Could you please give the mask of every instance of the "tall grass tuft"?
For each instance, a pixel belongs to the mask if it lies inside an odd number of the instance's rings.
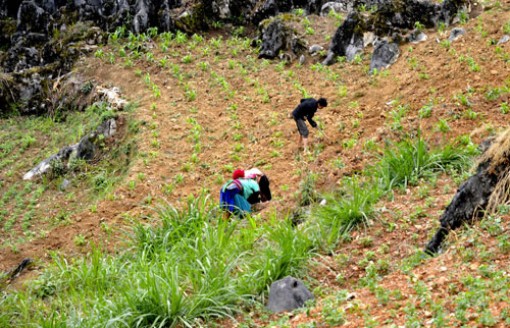
[[[334,248],[340,240],[348,235],[355,227],[362,226],[367,226],[374,213],[374,205],[379,199],[381,195],[381,191],[371,183],[363,182],[360,178],[354,177],[344,179],[342,191],[340,195],[330,196],[326,198],[326,205],[316,207],[313,214],[319,226],[320,233],[323,244],[326,248]]]
[[[471,158],[474,154],[474,150],[469,147],[455,147],[452,145],[448,145],[444,148],[431,150],[426,141],[419,137],[412,139],[408,139],[387,147],[377,166],[376,174],[380,179],[384,188],[388,190],[394,187],[405,187],[408,185],[416,185],[420,179],[428,177],[438,172],[445,172],[451,170],[461,170],[471,166]]]
[[[259,254],[248,263],[245,269],[248,274],[242,276],[244,293],[249,294],[258,294],[266,290],[271,283],[288,275],[300,276],[304,265],[309,258],[314,255],[314,236],[306,230],[302,228],[295,228],[290,219],[280,220],[275,216],[269,224],[264,229],[266,239],[257,241],[250,253],[250,257]]]
[[[299,187],[299,206],[307,206],[311,204],[317,202],[318,196],[315,186],[316,186],[317,175],[307,169],[305,169],[304,173],[304,177],[303,177]]]
[[[158,229],[154,229],[153,223],[149,225],[139,224],[135,226],[135,232],[133,242],[137,247],[139,252],[149,255],[153,255],[157,251],[168,251],[184,239],[196,236],[201,232],[201,228],[212,216],[208,203],[209,201],[206,197],[202,197],[194,201],[189,201],[186,208],[179,210],[169,204],[156,208],[157,215],[157,219],[153,220],[159,222],[162,226]]]

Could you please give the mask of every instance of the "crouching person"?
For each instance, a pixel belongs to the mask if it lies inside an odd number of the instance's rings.
[[[233,178],[223,185],[220,192],[220,206],[226,213],[227,218],[232,214],[242,218],[246,213],[250,213],[252,210],[252,205],[271,200],[271,195],[268,178],[258,169],[252,169],[247,171],[239,170],[235,170],[233,174]]]

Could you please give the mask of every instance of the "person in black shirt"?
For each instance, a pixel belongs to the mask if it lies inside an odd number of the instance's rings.
[[[309,132],[304,120],[306,118],[311,126],[315,128],[317,127],[317,123],[313,120],[313,116],[314,116],[317,110],[322,108],[327,107],[327,100],[324,98],[320,98],[317,100],[313,98],[306,98],[301,100],[300,104],[292,111],[292,117],[295,119],[299,134],[298,148],[303,143],[304,150],[305,154],[308,150],[308,138]]]

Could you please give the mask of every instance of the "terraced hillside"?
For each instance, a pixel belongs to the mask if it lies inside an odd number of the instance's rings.
[[[448,41],[449,31],[426,30],[427,42],[402,45],[400,59],[388,69],[369,76],[369,53],[329,66],[320,65],[324,54],[306,57],[305,63],[258,59],[247,30],[222,25],[204,35],[179,33],[110,34],[110,41],[79,60],[72,72],[97,86],[118,87],[130,106],[121,115],[125,124],[119,147],[97,166],[86,164],[67,177],[72,186],[62,189],[63,178],[24,182],[21,177],[41,160],[63,146],[76,142],[105,115],[97,106],[68,116],[60,121],[49,118],[19,117],[0,120],[1,226],[0,270],[6,272],[28,257],[35,259],[35,265],[2,291],[0,325],[36,323],[40,326],[115,326],[198,325],[247,327],[418,326],[504,326],[510,323],[508,303],[508,239],[509,219],[506,207],[476,226],[459,230],[438,257],[428,258],[420,251],[438,226],[439,217],[461,183],[470,175],[469,169],[483,140],[506,129],[510,90],[510,43],[497,44],[503,35],[510,34],[509,3],[488,3],[481,15],[462,24],[467,33],[455,42]],[[274,198],[269,205],[246,221],[222,221],[214,210],[204,210],[217,204],[219,189],[235,168],[259,167],[270,177]],[[222,246],[204,253],[228,252],[208,259],[231,264],[220,282],[204,257],[200,267],[185,267],[197,276],[181,278],[185,271],[146,271],[159,278],[144,286],[142,276],[127,275],[145,266],[131,257],[139,253],[168,267],[197,255],[163,243],[165,232],[146,224],[159,217],[168,231],[180,232],[168,239],[180,245],[180,240],[211,240]],[[299,275],[313,291],[317,302],[293,314],[272,315],[262,307],[269,283],[285,274]],[[302,97],[327,97],[330,106],[318,112],[319,129],[311,131],[311,154],[298,151],[295,122],[287,117]],[[309,43],[327,47],[342,17],[301,16],[296,11],[296,22]],[[392,158],[420,148],[434,165],[412,168],[406,177],[383,175]],[[344,229],[330,218],[358,210],[361,223],[357,229]],[[117,286],[115,276],[141,283],[131,296],[121,292],[127,285]],[[187,234],[177,229],[179,225],[188,227],[187,215],[200,221],[197,234]],[[305,223],[294,229],[286,218],[302,211]],[[228,276],[244,281],[226,291]],[[208,294],[207,281],[219,283],[214,295]],[[83,269],[89,265],[102,272],[101,279]],[[196,303],[172,307],[191,295]],[[305,199],[312,199],[311,214],[302,206]],[[100,292],[79,291],[98,284]],[[314,202],[324,197],[329,201],[324,208]],[[177,289],[182,295],[161,296]],[[111,294],[122,300],[112,306]],[[237,249],[228,242],[229,238],[240,243]],[[195,282],[201,271],[209,274]],[[136,293],[145,288],[155,294]],[[170,210],[168,203],[184,212]],[[124,260],[139,266],[121,265]],[[396,166],[404,171],[403,161]],[[147,243],[156,250],[148,252]]]

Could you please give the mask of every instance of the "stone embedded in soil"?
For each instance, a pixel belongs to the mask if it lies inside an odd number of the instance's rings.
[[[106,138],[109,138],[115,135],[117,131],[117,124],[115,119],[111,118],[100,125],[94,132],[86,134],[78,143],[70,146],[66,146],[60,149],[58,153],[53,155],[39,163],[36,167],[35,167],[23,175],[23,180],[29,180],[49,174],[51,178],[57,176],[64,174],[70,167],[73,159],[79,159],[90,160],[94,159],[101,149],[101,145]]]
[[[417,30],[413,30],[406,38],[406,40],[411,43],[416,44],[426,41],[428,38],[426,34],[421,31]]]
[[[461,28],[453,28],[451,32],[448,40],[451,42],[457,41],[460,38],[466,33],[465,29]]]
[[[289,276],[274,282],[270,286],[268,309],[274,312],[278,312],[291,311],[305,305],[306,301],[314,299],[313,295],[300,280]]]
[[[354,293],[349,293],[346,298],[347,301],[350,301],[356,298],[356,294]]]
[[[509,40],[510,42],[510,35],[504,35],[504,36],[500,38],[500,39],[497,43],[497,45],[503,44],[508,42]]]

